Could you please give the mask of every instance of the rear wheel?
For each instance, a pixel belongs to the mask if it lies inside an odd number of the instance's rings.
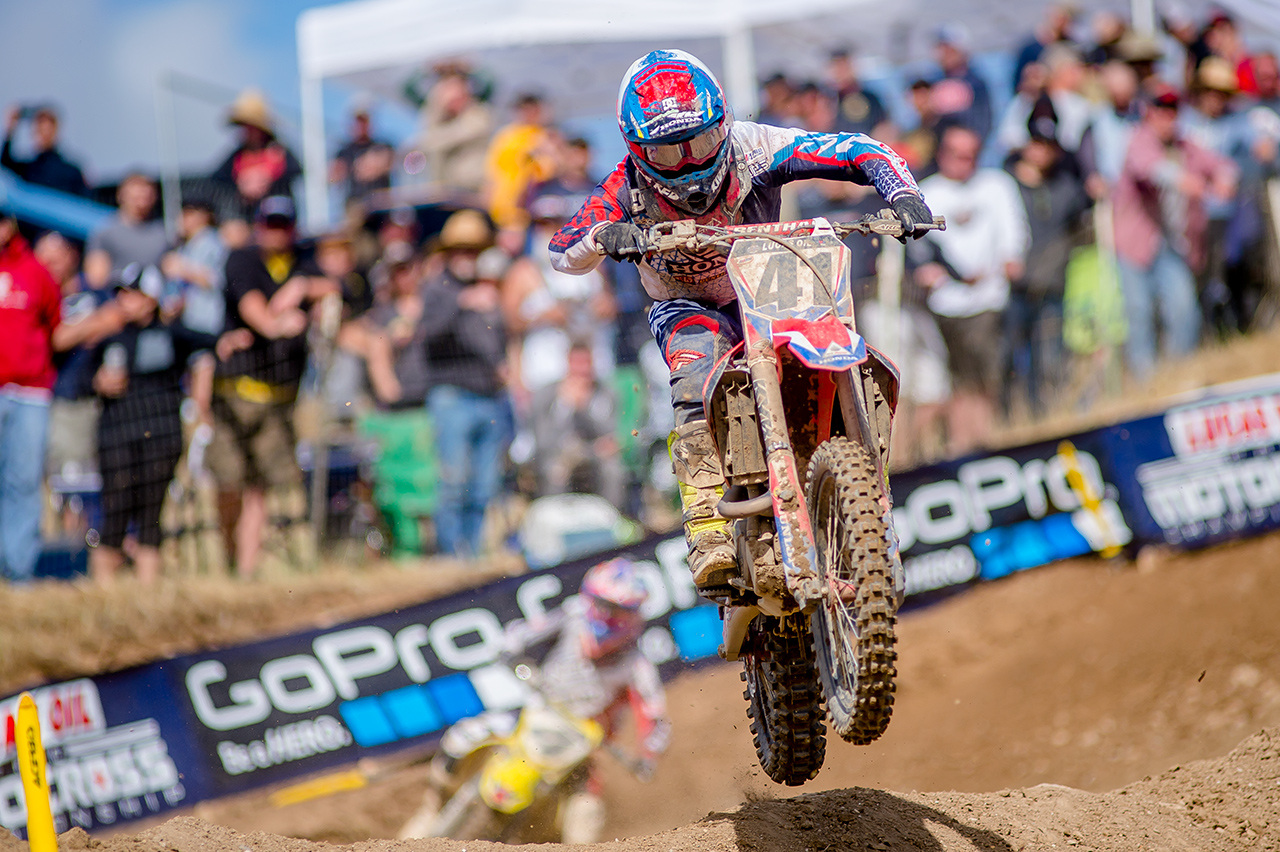
[[[748,700],[748,715],[760,765],[774,782],[797,787],[815,777],[823,763],[825,755],[825,729],[821,687],[817,675],[805,617],[799,613],[781,618],[758,615],[750,627],[742,677],[748,686],[743,696]]]
[[[819,572],[825,597],[811,617],[813,643],[832,728],[844,739],[855,744],[867,744],[878,738],[889,725],[894,699],[896,668],[895,636],[897,603],[891,567],[890,547],[881,502],[882,489],[874,461],[864,448],[842,437],[823,442],[812,456],[808,470],[807,500],[812,517]]]

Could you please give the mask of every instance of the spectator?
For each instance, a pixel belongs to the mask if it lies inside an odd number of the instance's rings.
[[[181,321],[190,330],[218,336],[225,327],[225,269],[227,250],[217,232],[213,203],[195,195],[183,199],[179,224],[180,245],[161,259],[161,269],[166,277],[180,286],[183,302]]]
[[[836,117],[833,129],[839,132],[852,132],[870,134],[875,127],[888,119],[888,114],[879,98],[873,93],[864,89],[859,81],[853,56],[848,49],[838,49],[831,52],[827,66],[827,77],[836,97]]]
[[[54,335],[56,378],[51,402],[46,467],[48,473],[72,480],[97,469],[96,438],[100,404],[92,388],[93,362],[97,343],[122,329],[124,320],[108,288],[91,288],[80,270],[80,253],[74,244],[56,232],[49,232],[38,240],[34,249],[36,257],[60,286],[62,321]]]
[[[40,551],[41,486],[49,419],[49,410],[55,376],[52,359],[53,337],[60,321],[60,295],[57,284],[32,253],[11,215],[0,214],[0,577],[12,582],[26,582],[32,578]]]
[[[799,125],[806,130],[825,133],[834,131],[837,118],[837,105],[834,96],[823,90],[816,82],[808,81],[800,86],[796,92],[795,103]]]
[[[566,375],[557,384],[544,388],[534,396],[532,408],[540,495],[571,493],[597,493],[621,510],[625,505],[626,472],[622,464],[617,437],[617,406],[613,394],[598,382],[590,345],[576,344],[568,352]]]
[[[1013,96],[1006,106],[995,131],[995,139],[1003,151],[1009,152],[1018,150],[1026,141],[1026,125],[1032,108],[1045,92],[1049,74],[1045,65],[1037,61],[1029,63],[1023,67],[1020,79]]]
[[[450,70],[443,74],[431,90],[423,110],[424,131],[418,146],[426,158],[427,173],[435,184],[477,194],[481,190],[485,177],[485,160],[489,138],[493,131],[493,123],[489,108],[474,97],[468,76],[459,70]]]
[[[1159,41],[1153,36],[1145,34],[1127,32],[1116,44],[1111,52],[1118,59],[1129,64],[1137,75],[1141,89],[1149,96],[1154,96],[1169,86],[1158,74],[1156,64],[1163,56],[1163,49]]]
[[[252,577],[256,570],[266,519],[266,487],[298,487],[302,478],[296,462],[292,410],[307,360],[306,330],[308,305],[333,289],[330,283],[309,278],[301,265],[295,238],[296,212],[291,198],[271,195],[259,204],[252,245],[231,252],[225,265],[227,331],[218,342],[219,359],[212,400],[214,435],[206,459],[220,490],[220,510],[225,531],[235,530],[233,551],[239,576]]]
[[[123,544],[131,522],[136,524],[137,547],[132,555],[137,578],[145,585],[154,582],[160,574],[161,512],[167,490],[184,446],[179,408],[184,395],[181,380],[194,351],[212,348],[216,337],[191,330],[180,323],[164,324],[159,310],[166,283],[158,269],[134,264],[126,268],[116,284],[119,309],[128,324],[102,345],[92,385],[104,401],[98,427],[99,466],[102,476],[102,519],[99,542],[89,556],[90,575],[100,584],[110,583],[124,561]]]
[[[933,110],[944,124],[955,123],[965,126],[977,134],[980,140],[985,140],[992,129],[992,106],[987,86],[971,68],[969,62],[969,34],[967,28],[955,22],[938,28],[936,40],[936,57],[944,76],[933,84],[931,94]]]
[[[1065,44],[1055,44],[1043,51],[1041,63],[1046,70],[1045,94],[1052,105],[1057,129],[1059,146],[1073,156],[1079,150],[1083,136],[1089,124],[1093,106],[1080,92],[1086,73],[1085,66],[1075,48]],[[1029,99],[1015,99],[1006,113],[1000,140],[1010,150],[1021,150],[1029,141],[1028,128],[1031,117],[1031,107],[1041,99],[1037,97]]]
[[[936,163],[935,158],[938,144],[939,128],[939,119],[934,107],[931,83],[924,79],[917,79],[911,84],[909,92],[910,100],[918,115],[918,125],[903,136],[901,153],[907,161],[917,178],[925,178],[936,172]]]
[[[372,388],[379,403],[387,408],[421,408],[425,403],[429,385],[426,358],[426,329],[423,312],[423,286],[420,263],[412,247],[403,241],[388,246],[383,259],[388,278],[387,298],[369,312],[362,323],[356,324],[348,338],[348,344],[364,355]]]
[[[59,118],[52,106],[42,105],[35,107],[11,107],[7,116],[5,136],[0,153],[0,164],[27,182],[75,195],[88,196],[88,188],[80,167],[66,158],[58,149]],[[18,161],[12,154],[13,136],[19,124],[24,118],[32,118],[32,132],[35,155],[31,160]]]
[[[1233,192],[1234,170],[1229,162],[1182,138],[1178,131],[1179,96],[1168,88],[1148,103],[1142,119],[1133,135],[1115,195],[1115,237],[1128,323],[1126,354],[1130,370],[1141,380],[1154,370],[1156,351],[1155,307],[1158,302],[1163,333],[1163,354],[1172,357],[1189,353],[1197,343],[1200,324],[1192,271],[1203,268],[1207,219],[1203,200],[1210,191],[1227,198]]]
[[[360,106],[353,112],[351,138],[338,152],[330,168],[330,182],[343,185],[345,201],[365,201],[373,192],[389,189],[391,185],[391,172],[394,161],[394,150],[391,145],[372,136],[370,113],[366,107]]]
[[[352,239],[344,230],[322,236],[316,243],[316,265],[320,273],[331,281],[341,294],[343,303],[343,318],[349,320],[361,316],[374,305],[374,294],[368,276],[358,268]]]
[[[1191,102],[1179,111],[1179,131],[1186,140],[1225,159],[1250,158],[1249,130],[1242,116],[1233,111],[1231,105],[1237,93],[1237,76],[1226,61],[1216,56],[1210,56],[1201,62],[1196,72]],[[1228,230],[1234,220],[1239,228],[1239,199],[1233,193],[1227,197],[1209,191],[1203,201],[1208,220],[1205,245],[1206,253],[1204,265],[1197,276],[1197,285],[1205,330],[1224,336],[1241,329],[1241,318],[1237,315],[1234,295],[1228,283]],[[1245,199],[1252,204],[1252,193],[1245,193]]]
[[[232,199],[229,209],[220,211],[225,219],[244,222],[254,221],[258,205],[267,197],[292,197],[292,183],[303,171],[294,154],[276,139],[275,121],[267,102],[260,92],[250,89],[241,93],[233,103],[226,123],[237,128],[239,135],[238,145],[211,174],[210,180],[223,187]]]
[[[530,185],[548,179],[554,170],[553,138],[546,128],[546,108],[543,99],[535,94],[523,94],[515,101],[515,120],[497,132],[488,149],[485,165],[487,195],[491,217],[499,228],[524,228],[528,223],[528,213],[520,206]]]
[[[508,415],[503,390],[506,337],[500,309],[500,293],[495,283],[477,280],[477,257],[493,244],[493,230],[483,214],[475,210],[462,210],[450,216],[441,232],[439,245],[445,267],[428,281],[423,298],[427,367],[430,383],[426,404],[434,425],[440,473],[436,527],[440,552],[461,557],[475,557],[481,553],[483,519],[489,503],[497,493],[501,478],[502,447],[507,430]]]
[[[938,173],[921,182],[921,189],[935,213],[946,217],[948,230],[930,233],[927,240],[940,251],[939,262],[925,263],[916,272],[917,280],[932,291],[927,299],[948,348],[954,391],[947,409],[949,451],[960,455],[982,445],[989,438],[1001,385],[1001,315],[1008,303],[1010,280],[1021,279],[1029,228],[1016,183],[1007,173],[996,169],[977,169],[977,159],[982,143],[977,133],[964,126],[951,126],[943,133],[938,156]]]
[[[1048,99],[1042,102],[1048,109],[1033,109],[1029,124],[1029,140],[1010,167],[1019,189],[1028,221],[1030,238],[1023,274],[1013,279],[1005,326],[1014,383],[1025,396],[1033,414],[1044,415],[1064,376],[1063,307],[1069,253],[1079,238],[1079,225],[1091,203],[1077,175],[1064,161],[1065,155],[1057,140],[1057,127]]]
[[[89,237],[85,262],[85,274],[91,286],[101,288],[115,275],[131,264],[158,265],[169,245],[163,222],[152,218],[157,199],[156,188],[151,179],[139,172],[131,172],[122,179],[117,190],[118,211],[111,219],[92,233]]]
[[[785,127],[793,125],[793,103],[794,91],[787,77],[781,73],[775,73],[761,83],[761,103],[757,119],[761,123]]]
[[[1108,10],[1103,10],[1095,13],[1091,21],[1091,27],[1093,38],[1093,46],[1086,52],[1085,59],[1090,65],[1099,66],[1116,59],[1126,61],[1124,39],[1129,34],[1127,25],[1123,17],[1116,13]]]
[[[548,247],[552,236],[578,209],[596,185],[587,174],[591,151],[583,144],[566,146],[563,163],[555,178],[532,189],[528,206],[534,218],[529,237],[529,251],[513,263],[504,288],[503,299],[509,332],[520,335],[518,389],[530,395],[561,380],[565,376],[570,345],[574,339],[591,346],[600,375],[612,375],[615,307],[602,266],[582,276],[564,274],[552,268]],[[528,399],[521,399],[522,412]]]
[[[1094,108],[1089,126],[1081,142],[1080,155],[1081,171],[1086,180],[1086,188],[1092,198],[1099,200],[1109,197],[1119,179],[1133,131],[1138,121],[1138,78],[1133,67],[1117,59],[1105,63],[1099,76],[1108,101]]]
[[[1017,51],[1013,69],[1012,82],[1015,89],[1020,86],[1025,67],[1034,62],[1042,61],[1042,54],[1049,47],[1060,44],[1072,46],[1070,30],[1078,13],[1077,7],[1070,3],[1054,3],[1047,8],[1044,19],[1031,36]]]

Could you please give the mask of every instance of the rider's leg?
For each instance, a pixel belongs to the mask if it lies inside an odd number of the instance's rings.
[[[650,311],[649,322],[670,370],[675,427],[667,442],[679,484],[685,533],[690,552],[689,563],[695,585],[705,587],[725,584],[737,565],[727,522],[715,509],[724,491],[724,473],[702,405],[703,389],[717,362],[741,340],[741,328],[733,312],[690,300],[676,299],[656,303]]]

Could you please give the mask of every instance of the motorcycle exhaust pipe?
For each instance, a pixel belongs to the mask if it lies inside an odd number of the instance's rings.
[[[721,516],[727,519],[742,519],[758,515],[773,515],[773,506],[771,493],[767,491],[756,497],[744,500],[730,500],[728,494],[717,503],[717,510]],[[736,486],[730,493],[740,489]]]

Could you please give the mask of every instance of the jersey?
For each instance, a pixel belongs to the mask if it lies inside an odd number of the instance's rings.
[[[614,712],[626,707],[633,713],[635,730],[643,756],[653,757],[665,751],[669,737],[670,726],[667,716],[665,694],[657,668],[632,644],[600,659],[591,659],[585,652],[589,628],[580,599],[571,599],[567,603],[538,620],[512,625],[506,638],[507,653],[519,655],[535,646],[553,643],[540,664],[540,690],[551,701],[564,707],[579,717],[599,719],[612,733]]]
[[[604,257],[593,235],[608,222],[627,221],[645,229],[657,222],[694,218],[699,224],[723,226],[777,222],[783,185],[793,181],[814,178],[849,181],[874,187],[887,202],[905,193],[920,193],[906,162],[889,147],[861,133],[817,133],[743,121],[733,124],[727,144],[731,144],[733,165],[719,201],[706,213],[696,217],[669,204],[637,178],[628,160],[623,160],[598,186],[575,216],[554,235],[550,244],[552,264],[559,270],[574,274],[590,272]],[[695,254],[683,251],[662,256],[647,256],[640,264],[641,281],[647,293],[657,301],[684,298],[724,305],[735,298],[722,251],[714,247]]]

